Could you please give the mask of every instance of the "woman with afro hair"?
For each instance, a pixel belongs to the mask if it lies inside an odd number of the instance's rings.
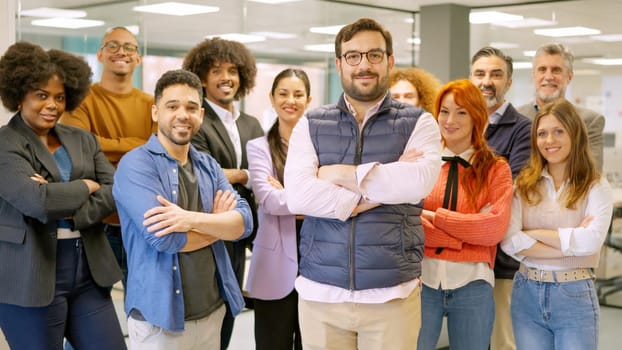
[[[62,349],[64,336],[77,349],[126,349],[125,343],[109,292],[110,287],[122,276],[103,231],[102,219],[114,212],[112,189],[114,168],[107,160],[94,136],[86,131],[57,123],[63,112],[75,109],[88,92],[92,73],[85,60],[59,50],[45,50],[34,44],[19,42],[9,47],[0,60],[0,97],[6,109],[16,112],[7,125],[0,128],[0,166],[3,170],[3,178],[0,182],[0,300],[0,326],[11,349]]]

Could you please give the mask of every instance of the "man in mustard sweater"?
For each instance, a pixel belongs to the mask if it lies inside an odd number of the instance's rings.
[[[88,95],[77,109],[70,113],[65,113],[59,122],[94,132],[108,160],[115,166],[126,152],[145,143],[156,130],[157,126],[151,117],[151,108],[153,104],[153,97],[134,87],[132,79],[135,68],[140,64],[142,59],[138,49],[137,39],[129,30],[123,27],[115,27],[108,30],[103,37],[100,49],[97,52],[97,56],[102,65],[102,74],[100,82],[93,84]],[[124,276],[122,281],[125,288],[127,278],[127,266],[125,250],[123,247],[118,217],[116,213],[106,219],[105,231]]]

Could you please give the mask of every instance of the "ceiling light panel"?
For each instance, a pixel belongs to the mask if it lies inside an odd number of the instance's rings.
[[[469,22],[472,24],[477,24],[494,23],[505,22],[518,21],[523,20],[523,16],[506,13],[502,12],[494,11],[484,11],[480,12],[471,12],[469,15]]]
[[[333,26],[313,27],[309,28],[310,32],[320,34],[324,34],[335,35],[346,25],[333,25]]]
[[[492,22],[491,24],[494,26],[500,26],[513,29],[520,28],[540,27],[556,25],[558,22],[534,18],[525,18],[521,20],[508,21],[502,22]]]
[[[216,12],[220,11],[219,7],[198,5],[178,2],[166,2],[156,4],[137,6],[133,7],[133,11],[158,14],[180,16],[184,16],[208,13]]]
[[[76,18],[48,18],[44,19],[39,19],[31,21],[31,24],[35,26],[49,27],[69,29],[76,29],[102,26],[106,23],[104,21],[96,20],[92,20]]]
[[[87,16],[87,12],[79,10],[69,10],[54,8],[41,7],[28,10],[22,10],[20,13],[21,16],[37,17],[48,18],[54,18],[58,17],[67,18],[81,18]]]
[[[552,37],[566,37],[573,36],[594,35],[598,35],[602,32],[599,30],[591,28],[576,26],[578,27],[565,27],[559,28],[541,29],[537,29],[533,32],[538,35]]]
[[[491,42],[489,45],[489,46],[494,47],[498,49],[512,49],[519,48],[519,44],[518,43],[502,42]]]

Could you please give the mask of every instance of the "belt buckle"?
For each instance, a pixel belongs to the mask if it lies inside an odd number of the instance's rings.
[[[539,272],[539,280],[540,282],[544,281],[544,277],[546,273],[544,270],[538,270]]]

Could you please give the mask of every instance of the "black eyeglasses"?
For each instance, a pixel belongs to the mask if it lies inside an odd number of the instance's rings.
[[[126,54],[133,54],[137,52],[138,50],[138,46],[130,43],[126,43],[122,44],[117,41],[112,40],[105,43],[101,48],[101,49],[105,48],[108,52],[113,53],[115,53],[119,51],[121,47],[122,47]]]
[[[386,51],[379,49],[375,49],[365,52],[351,51],[346,53],[342,56],[345,60],[347,64],[351,66],[355,66],[359,64],[362,60],[363,56],[367,56],[366,57],[369,63],[376,64],[382,62]]]

